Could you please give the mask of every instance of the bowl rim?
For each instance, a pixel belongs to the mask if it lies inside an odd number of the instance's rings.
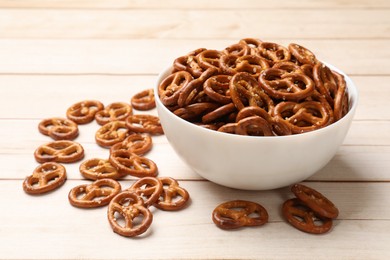
[[[345,73],[333,65],[323,61],[320,62],[344,76],[347,85],[349,104],[349,109],[347,113],[342,118],[335,122],[325,127],[311,131],[306,132],[297,134],[280,136],[258,136],[240,135],[221,132],[203,127],[190,122],[181,118],[172,113],[161,101],[158,94],[158,88],[160,83],[172,69],[172,65],[165,67],[158,75],[154,88],[154,93],[156,102],[160,108],[164,110],[172,116],[190,127],[195,127],[200,131],[204,131],[207,133],[223,137],[224,136],[231,138],[242,139],[265,140],[270,139],[268,140],[285,139],[295,139],[303,138],[307,136],[312,136],[320,134],[325,131],[328,131],[332,128],[334,128],[346,121],[348,117],[353,117],[355,113],[359,98],[359,93],[357,88],[355,84],[349,76]]]

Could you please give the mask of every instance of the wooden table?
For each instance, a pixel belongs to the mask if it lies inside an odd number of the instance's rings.
[[[0,0],[0,155],[0,191],[1,218],[0,225],[0,259],[125,259],[386,259],[390,259],[390,111],[388,107],[390,71],[390,2],[386,0],[331,1],[272,1],[230,0],[166,1],[94,0],[66,1],[22,0],[14,1]],[[286,223],[281,215],[281,203],[292,196],[288,188],[266,191],[242,191],[219,186],[202,178],[188,168],[173,151],[164,136],[153,137],[154,147],[148,157],[158,164],[161,176],[173,176],[190,192],[192,199],[188,208],[178,212],[166,212],[153,210],[154,220],[149,232],[138,238],[126,238],[113,233],[107,221],[106,208],[84,210],[73,207],[68,203],[67,194],[72,187],[87,182],[78,171],[79,163],[67,164],[68,178],[64,186],[49,194],[41,196],[30,196],[23,192],[22,181],[38,165],[33,156],[34,149],[51,139],[38,132],[37,125],[44,117],[65,116],[66,109],[75,102],[86,99],[97,99],[106,104],[116,101],[129,102],[130,97],[139,91],[153,86],[158,73],[175,58],[200,47],[221,49],[245,37],[255,37],[284,44],[295,42],[307,47],[316,53],[318,58],[327,61],[349,74],[360,90],[359,106],[351,128],[342,146],[328,165],[304,182],[326,195],[340,208],[340,215],[330,233],[322,235],[311,235],[298,231]],[[233,199],[252,200],[262,204],[269,212],[269,223],[260,228],[246,228],[235,231],[224,231],[216,227],[211,220],[211,212],[218,203]],[[96,123],[80,126],[80,136],[75,140],[84,146],[87,158],[108,157],[108,150],[100,147],[95,143],[94,134],[99,127]],[[127,177],[120,182],[124,188],[132,184],[135,179]]]

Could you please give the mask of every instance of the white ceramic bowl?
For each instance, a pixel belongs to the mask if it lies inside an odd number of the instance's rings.
[[[333,66],[326,64],[332,69],[344,75],[347,85],[349,94],[350,110],[342,119],[324,128],[306,133],[287,136],[273,136],[267,137],[234,135],[207,129],[186,121],[175,115],[164,106],[158,96],[158,84],[171,72],[171,66],[159,74],[154,91],[157,109],[165,135],[173,148],[182,160],[197,173],[208,180],[227,187],[249,190],[267,190],[287,186],[301,181],[308,178],[326,165],[336,153],[343,141],[350,127],[357,106],[358,92],[356,87],[349,77]]]

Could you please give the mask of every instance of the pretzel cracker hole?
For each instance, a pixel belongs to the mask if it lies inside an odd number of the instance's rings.
[[[125,229],[126,228],[130,228],[135,229],[143,224],[143,219],[146,217],[140,212],[138,213],[141,213],[137,216],[133,218],[131,222],[127,222],[126,218],[123,213],[116,211],[114,214],[114,219],[118,226]],[[130,226],[127,225],[130,224]]]
[[[314,226],[320,227],[321,226],[324,224],[324,220],[321,219],[314,214],[310,217],[312,217],[312,219]],[[292,213],[292,216],[301,223],[306,221],[302,216]],[[300,205],[296,205],[295,208],[298,210],[303,211],[307,211],[307,206]]]
[[[35,177],[32,177],[30,180],[30,184],[32,188],[39,188],[41,186],[40,181],[40,179]],[[45,184],[48,186],[54,183],[59,179],[59,175],[57,174],[52,176],[48,175],[48,177],[46,179],[47,183]]]

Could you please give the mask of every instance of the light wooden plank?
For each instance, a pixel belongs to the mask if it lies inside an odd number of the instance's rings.
[[[388,145],[390,128],[390,121],[355,121],[352,125],[344,143],[348,145]]]
[[[308,179],[312,181],[386,181],[390,181],[389,169],[390,169],[390,146],[371,146],[361,145],[363,146],[355,145],[342,145],[336,154],[330,162],[322,169]]]
[[[355,119],[360,120],[390,120],[390,109],[387,108],[388,101],[387,101],[390,96],[390,91],[389,84],[387,83],[390,78],[389,76],[380,76],[358,77],[352,76],[352,79],[356,86],[359,92],[359,98],[357,110],[355,115]]]
[[[192,195],[190,206],[178,212],[164,212],[153,209],[154,219],[150,230],[143,236],[133,239],[121,237],[112,232],[107,221],[105,208],[89,210],[74,208],[67,202],[67,193],[72,187],[85,182],[75,181],[68,181],[59,190],[43,196],[33,197],[25,194],[21,189],[21,181],[1,181],[0,187],[3,192],[12,196],[0,196],[0,203],[11,214],[2,214],[0,243],[7,246],[2,246],[2,258],[19,258],[60,259],[65,255],[69,258],[118,259],[131,257],[133,259],[167,259],[210,258],[215,259],[238,258],[297,259],[325,259],[334,258],[377,259],[390,257],[388,248],[390,224],[390,209],[383,206],[390,203],[390,188],[388,183],[306,183],[324,194],[336,204],[340,211],[339,219],[334,222],[334,227],[328,234],[320,236],[311,235],[295,230],[281,218],[280,207],[284,200],[293,197],[287,188],[263,192],[248,192],[225,188],[208,182],[180,182]],[[218,229],[211,221],[211,211],[220,203],[232,199],[242,199],[255,201],[263,205],[269,213],[269,223],[260,228],[246,228],[231,232]]]
[[[74,1],[64,0],[0,0],[0,7],[5,8],[59,8],[63,9],[72,8],[70,9],[78,8],[93,9],[97,8],[108,9],[112,8],[129,9],[193,9],[245,9],[270,9],[287,9],[330,8],[371,8],[375,7],[390,8],[389,2],[385,0],[374,0],[370,1],[364,0],[346,1],[330,0],[332,1],[314,0],[299,0],[293,2],[286,0],[276,2],[271,0],[256,1],[252,0],[243,0],[239,1],[225,0],[218,0],[210,1],[206,0],[190,1],[167,0],[163,1],[157,0],[118,0],[114,1],[108,0],[101,0],[97,1],[91,0]]]
[[[4,86],[0,91],[2,95],[0,97],[0,118],[20,118],[31,119],[33,118],[42,119],[46,117],[59,116],[64,117],[68,108],[73,104],[82,100],[91,99],[99,100],[105,105],[115,102],[123,102],[130,103],[130,98],[140,91],[154,87],[157,76],[104,76],[46,76],[42,75],[34,76],[12,75],[13,76],[0,75],[0,86]],[[145,112],[145,113],[156,114],[155,110]],[[143,112],[134,110],[134,114]]]
[[[25,118],[34,119],[40,119],[53,116],[64,116],[67,108],[72,104],[84,99],[95,99],[99,100],[107,105],[112,102],[120,101],[125,102],[129,102],[131,97],[139,91],[153,87],[158,75],[142,76],[143,75],[123,76],[93,75],[87,76],[77,76],[13,75],[0,75],[0,86],[4,86],[8,89],[1,91],[0,101],[0,118],[5,119],[21,119]],[[390,95],[390,89],[387,82],[390,80],[389,76],[351,76],[359,91],[359,101],[357,111],[355,115],[355,120],[390,120],[390,111],[388,108],[388,98]],[[37,103],[43,104],[37,107]],[[37,98],[31,98],[32,95]],[[60,95],[61,99],[57,99]],[[151,112],[155,114],[155,110]]]
[[[1,38],[56,38],[60,39],[77,38],[119,38],[123,39],[136,38],[172,38],[176,39],[223,38],[237,38],[260,33],[262,38],[359,38],[389,38],[387,26],[390,22],[389,10],[383,9],[297,9],[292,12],[288,10],[273,9],[255,10],[251,9],[241,10],[222,10],[218,9],[210,11],[201,9],[195,10],[154,9],[144,10],[98,10],[88,11],[74,9],[70,10],[50,9],[9,9],[0,11],[1,22],[0,24]]]
[[[0,74],[13,74],[17,73],[38,74],[110,74],[124,75],[135,74],[157,74],[165,67],[171,65],[174,59],[200,47],[211,49],[222,49],[236,42],[244,36],[259,37],[267,41],[273,41],[285,45],[292,42],[298,43],[312,50],[318,58],[334,65],[348,74],[357,75],[390,75],[390,68],[387,63],[390,56],[390,40],[306,40],[294,38],[286,39],[263,38],[259,30],[249,35],[242,35],[234,39],[216,40],[211,39],[197,40],[188,40],[184,39],[172,40],[167,39],[157,40],[150,39],[146,40],[23,40],[0,40],[0,66]],[[367,50],[371,52],[367,56]]]

